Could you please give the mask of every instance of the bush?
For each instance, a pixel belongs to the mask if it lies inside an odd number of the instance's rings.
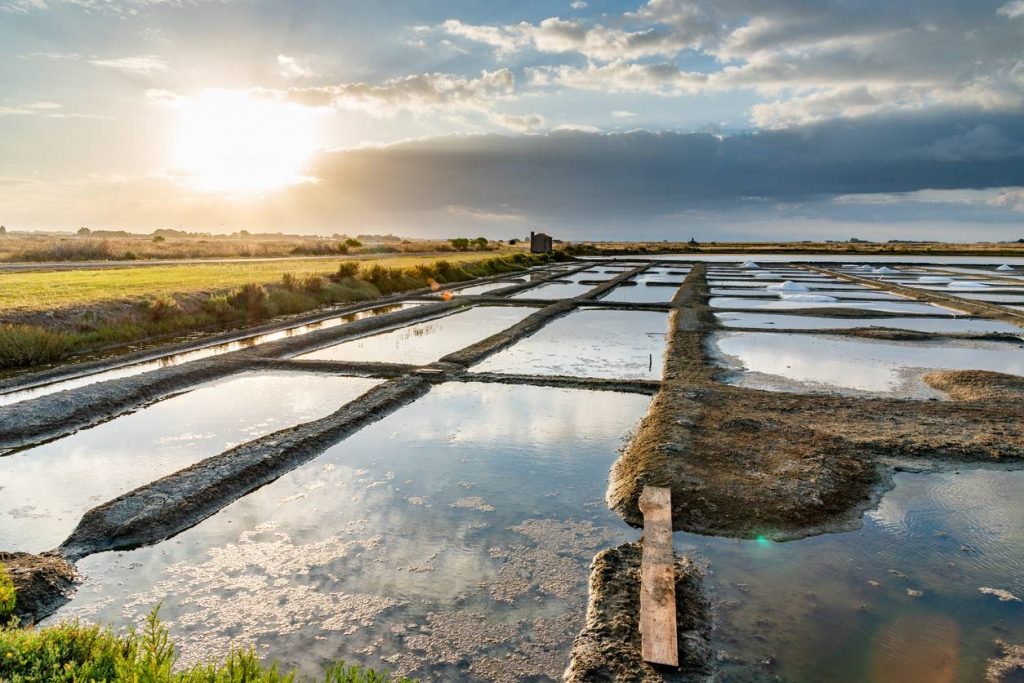
[[[311,244],[305,244],[294,247],[291,251],[292,254],[299,255],[323,255],[348,254],[348,248],[347,244],[323,242],[315,242]]]
[[[6,621],[13,612],[16,601],[16,589],[4,565],[0,563],[0,623]]]
[[[333,281],[338,282],[347,278],[355,277],[359,271],[360,265],[356,262],[349,261],[340,263],[337,272],[329,278],[333,280]]]
[[[295,672],[281,672],[278,663],[263,664],[252,649],[231,649],[222,663],[206,663],[175,671],[176,653],[168,632],[154,610],[148,617],[140,633],[132,629],[126,636],[118,636],[111,629],[71,622],[30,630],[7,627],[0,629],[0,680],[69,683],[81,681],[119,681],[134,683],[290,683],[298,680]],[[412,683],[408,678],[393,679],[385,674],[339,662],[325,670],[325,683]]]
[[[250,283],[233,293],[228,299],[231,306],[244,312],[244,316],[250,320],[257,320],[266,317],[268,313],[267,304],[267,292],[261,285]]]
[[[450,240],[451,245],[458,251],[467,251],[469,248],[470,242],[468,238],[454,238]]]
[[[15,368],[59,361],[65,358],[71,350],[71,337],[63,332],[52,332],[36,326],[17,324],[0,325],[0,368]]]
[[[352,238],[347,238],[344,243],[347,247],[357,248],[362,246],[362,242],[356,239]]]
[[[223,324],[237,317],[237,311],[230,302],[227,296],[223,295],[216,295],[208,298],[202,302],[201,307],[202,311],[219,322]]]
[[[152,322],[162,322],[181,314],[181,308],[177,301],[172,297],[166,296],[160,296],[147,302],[144,306],[146,317]]]

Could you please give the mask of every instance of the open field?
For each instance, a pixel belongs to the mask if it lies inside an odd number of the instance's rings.
[[[326,236],[275,234],[250,234],[216,235],[189,233],[171,230],[158,230],[151,234],[136,234],[119,231],[99,231],[82,234],[0,233],[0,263],[28,263],[106,261],[133,261],[222,258],[269,258],[295,256],[338,256],[366,254],[452,252],[460,249],[501,248],[503,243],[483,241],[465,238],[465,243],[444,239],[405,239],[393,236],[365,235],[350,237],[344,235]]]
[[[147,297],[184,295],[230,289],[251,283],[264,284],[278,282],[286,272],[299,277],[328,274],[337,270],[338,264],[349,259],[340,256],[336,260],[300,259],[273,261],[158,266],[142,268],[129,267],[97,270],[65,270],[54,272],[24,272],[4,274],[0,295],[0,318],[18,312],[59,309],[78,306],[89,306],[105,302]],[[367,269],[379,264],[391,268],[408,268],[423,264],[431,264],[444,260],[453,263],[472,263],[499,256],[503,252],[458,252],[415,255],[389,254],[357,260],[361,267]]]

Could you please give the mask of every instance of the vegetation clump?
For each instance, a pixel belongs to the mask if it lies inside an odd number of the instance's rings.
[[[5,566],[0,563],[0,623],[4,622],[10,617],[14,610],[16,601],[16,590],[13,582]]]
[[[140,632],[133,629],[123,636],[117,635],[109,628],[72,622],[28,630],[10,626],[0,627],[0,680],[16,683],[102,681],[119,681],[135,683],[297,683],[301,680],[295,672],[283,672],[277,663],[263,664],[252,649],[232,649],[223,662],[202,664],[176,669],[177,655],[167,629],[154,610],[148,617]],[[411,679],[391,677],[387,674],[339,662],[327,668],[323,680],[327,683],[412,683]]]

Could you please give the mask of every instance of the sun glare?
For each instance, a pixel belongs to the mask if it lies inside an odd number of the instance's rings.
[[[309,108],[239,92],[214,90],[181,104],[180,117],[174,151],[175,166],[187,175],[191,184],[199,190],[229,194],[267,191],[310,180],[302,172],[316,147],[315,117]]]

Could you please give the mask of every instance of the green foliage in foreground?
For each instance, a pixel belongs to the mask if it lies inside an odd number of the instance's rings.
[[[155,609],[149,616],[141,632],[134,631],[119,637],[111,629],[72,622],[29,630],[10,627],[0,628],[0,680],[11,683],[113,681],[132,683],[299,683],[301,679],[293,672],[282,672],[277,664],[263,665],[252,650],[232,650],[222,663],[203,664],[175,671],[176,654],[167,629],[160,621]],[[396,678],[367,669],[346,665],[342,662],[329,667],[324,674],[324,683],[413,683],[410,679]]]
[[[327,305],[358,303],[397,293],[519,271],[531,266],[566,257],[559,255],[517,253],[469,262],[439,261],[401,268],[374,264],[369,266],[352,261],[340,263],[337,271],[324,278],[319,275],[299,276],[286,273],[278,285],[246,284],[231,291],[179,298],[162,294],[146,301],[129,314],[99,315],[92,320],[82,320],[76,330],[49,329],[35,325],[0,324],[0,369],[21,368],[59,362],[77,354],[139,341],[260,322],[279,315],[303,313]]]
[[[14,610],[16,599],[16,592],[15,587],[4,565],[0,563],[0,623],[4,623]]]

